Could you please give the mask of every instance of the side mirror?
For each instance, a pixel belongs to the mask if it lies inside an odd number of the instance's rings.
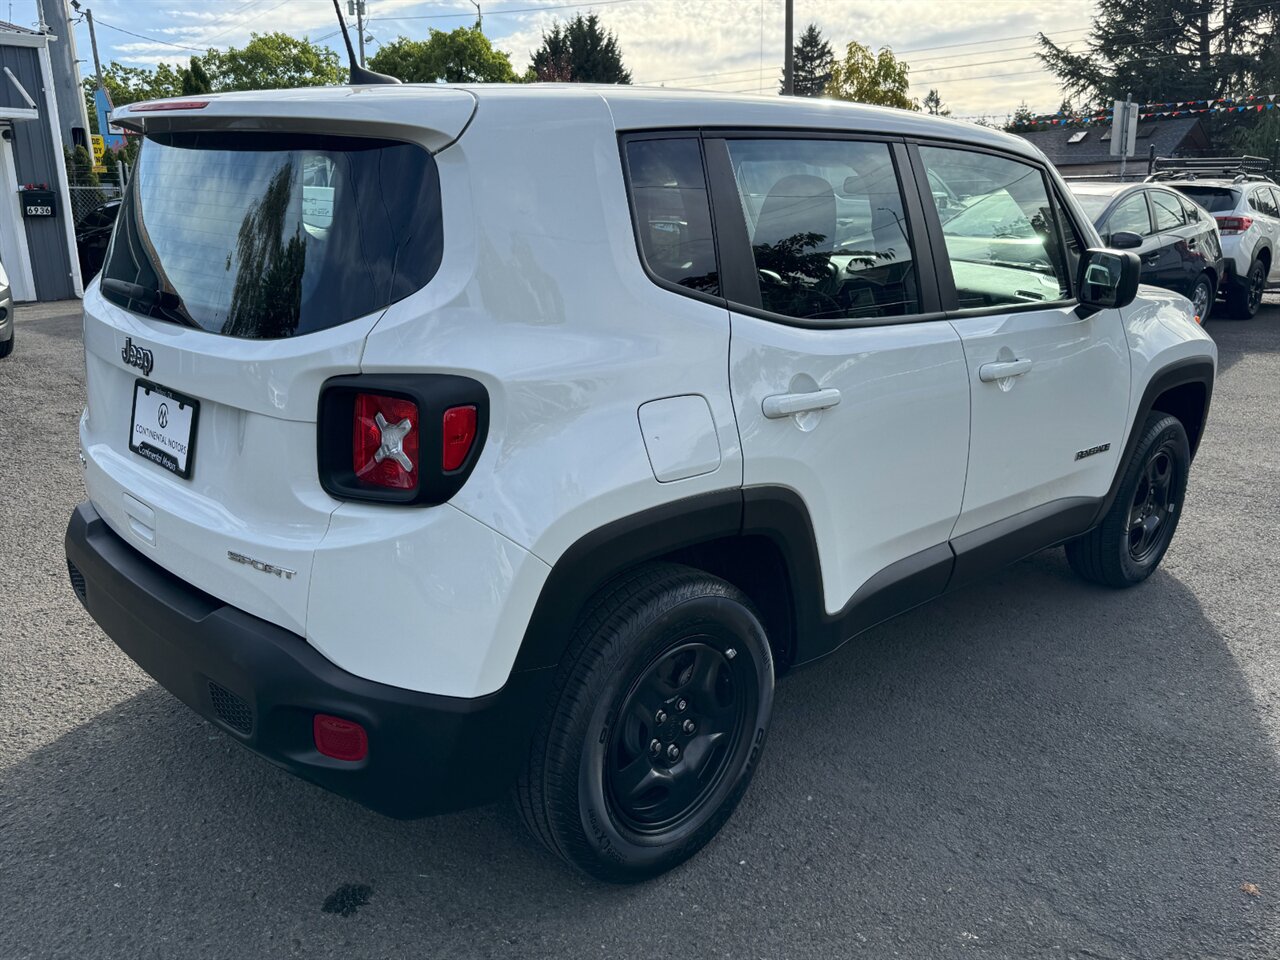
[[[1089,249],[1081,259],[1078,299],[1081,305],[1093,311],[1126,307],[1135,300],[1139,281],[1141,264],[1137,254],[1109,249]]]
[[[1135,233],[1126,231],[1117,231],[1110,236],[1109,241],[1109,246],[1115,249],[1126,250],[1135,249],[1141,246],[1143,239],[1141,236]]]

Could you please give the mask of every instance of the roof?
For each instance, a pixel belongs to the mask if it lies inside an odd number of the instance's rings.
[[[11,23],[6,21],[0,20],[0,32],[10,32],[31,35],[41,35],[39,31],[34,30]]]
[[[1022,133],[1017,135],[1039,148],[1055,166],[1113,163],[1119,160],[1110,154],[1110,140],[1104,138],[1110,134],[1111,126],[1098,124],[1080,127],[1062,126]],[[1137,154],[1145,155],[1153,144],[1157,156],[1169,156],[1182,149],[1189,138],[1207,142],[1199,117],[1151,121],[1139,124]],[[1078,137],[1076,143],[1069,142]]]
[[[470,113],[477,103],[502,100],[562,101],[569,112],[575,104],[604,102],[618,130],[682,127],[748,128],[762,126],[859,131],[893,135],[935,137],[991,146],[1035,157],[1039,154],[1023,138],[971,123],[902,110],[825,99],[717,93],[624,85],[536,84],[421,84],[315,87],[286,90],[248,91],[173,98],[168,103],[199,102],[198,110],[168,109],[151,113],[156,108],[133,103],[113,111],[113,121],[139,127],[149,114],[169,116],[332,116],[376,114],[387,122],[417,122],[445,111]],[[412,114],[401,109],[409,101],[416,101]],[[431,106],[430,114],[418,109],[418,103]]]

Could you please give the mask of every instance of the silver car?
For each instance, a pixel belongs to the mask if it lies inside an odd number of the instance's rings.
[[[13,351],[15,332],[14,328],[13,303],[9,280],[2,264],[0,264],[0,360],[6,357]]]

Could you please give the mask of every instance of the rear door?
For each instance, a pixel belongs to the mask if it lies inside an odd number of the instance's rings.
[[[1261,215],[1255,218],[1272,252],[1269,276],[1271,282],[1280,281],[1280,257],[1277,248],[1280,244],[1280,189],[1268,186],[1256,188],[1255,193],[1254,210]]]
[[[99,512],[120,535],[158,564],[215,596],[297,632],[303,632],[311,559],[336,504],[318,484],[316,423],[319,389],[328,376],[358,372],[364,339],[386,306],[427,283],[441,260],[440,198],[434,159],[422,146],[406,142],[296,133],[189,130],[148,134],[99,279],[84,299],[88,408],[83,430],[89,495]]]
[[[1188,223],[1182,201],[1170,191],[1153,189],[1146,191],[1151,207],[1156,236],[1160,243],[1160,258],[1155,281],[1158,285],[1190,297],[1197,279],[1203,271],[1203,254],[1199,247],[1199,231],[1194,221]]]
[[[961,508],[968,442],[969,398],[961,339],[939,312],[926,245],[922,244],[919,196],[902,188],[901,174],[909,168],[903,144],[881,139],[837,138],[822,134],[759,133],[707,141],[725,286],[731,312],[730,382],[742,443],[745,487],[781,487],[796,492],[806,505],[818,546],[826,613],[838,612],[869,579],[887,568],[942,571],[933,591],[941,591],[952,558],[946,542]]]
[[[1110,485],[1123,440],[1129,388],[1129,354],[1121,317],[1117,310],[1081,315],[1073,297],[1073,275],[1079,256],[1080,234],[1070,226],[1044,169],[1032,163],[992,152],[921,144],[915,156],[923,171],[950,184],[965,200],[965,211],[955,217],[937,209],[936,231],[943,243],[936,253],[944,303],[951,306],[951,325],[962,339],[971,397],[971,443],[963,506],[953,538],[958,554],[957,576],[963,579],[965,550],[1017,527],[1041,528],[1052,541],[1052,532],[1084,518]],[[1027,552],[1044,544],[1027,543]]]
[[[1133,251],[1139,256],[1142,266],[1142,281],[1156,285],[1162,285],[1160,278],[1162,259],[1161,239],[1155,234],[1150,206],[1146,198],[1146,191],[1138,190],[1127,194],[1116,205],[1099,227],[1105,239],[1121,232],[1133,233],[1143,238],[1140,246]]]

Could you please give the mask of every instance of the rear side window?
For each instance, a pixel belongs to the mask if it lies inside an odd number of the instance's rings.
[[[292,134],[203,132],[148,134],[102,270],[102,295],[127,309],[220,334],[249,339],[285,338],[326,329],[377,311],[425,286],[440,266],[443,245],[438,174],[428,151],[412,144],[376,139]]]
[[[1238,201],[1238,196],[1236,192],[1227,188],[1206,186],[1184,185],[1178,185],[1178,191],[1190,198],[1210,213],[1228,213],[1236,208]]]
[[[1272,217],[1280,216],[1280,210],[1277,210],[1276,204],[1269,189],[1265,188],[1258,188],[1253,193],[1251,197],[1251,205],[1255,211],[1259,212]]]
[[[1155,228],[1157,232],[1173,229],[1185,225],[1185,218],[1181,202],[1173,195],[1160,191],[1148,191],[1155,219]]]
[[[700,145],[698,138],[669,139],[632,141],[626,144],[627,169],[633,206],[633,215],[641,252],[648,269],[661,280],[714,296],[721,293],[710,211]]]
[[[1067,300],[1070,295],[1067,261],[1059,226],[1042,171],[1036,167],[1004,157],[958,149],[922,146],[919,151],[926,168],[961,198],[958,208],[942,207],[934,196],[961,309]]]
[[[904,316],[919,312],[919,284],[900,186],[888,144],[838,140],[731,140],[727,144],[758,276],[763,310],[794,318],[831,321]],[[938,184],[939,196],[946,196],[945,184]]]

